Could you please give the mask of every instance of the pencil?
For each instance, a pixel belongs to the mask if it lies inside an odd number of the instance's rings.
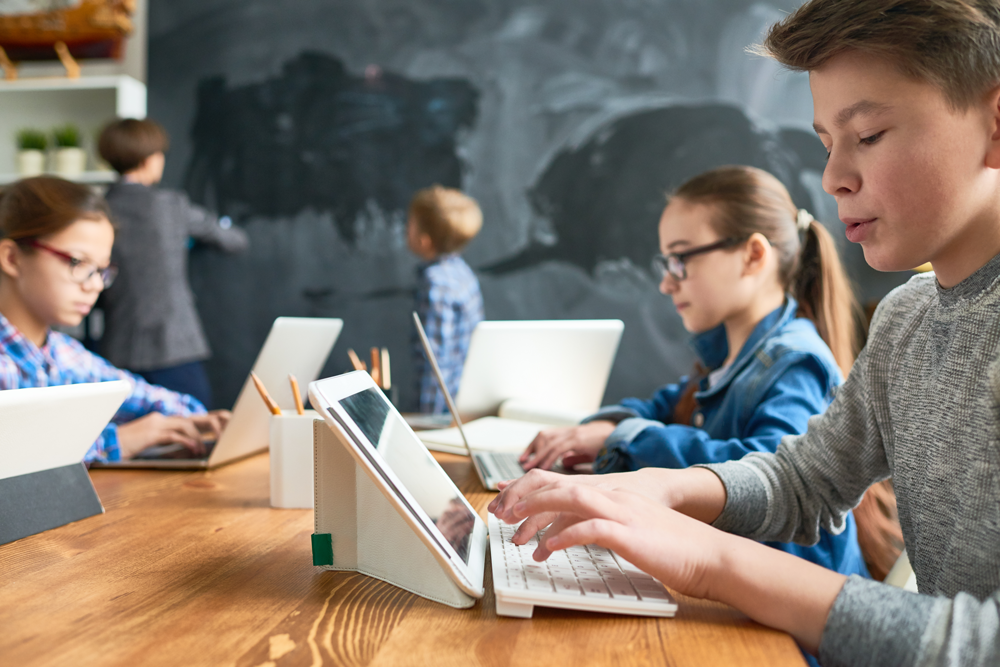
[[[252,371],[251,371],[250,375],[257,389],[272,415],[280,416],[282,414],[279,407],[269,394],[258,376]]]
[[[353,349],[349,348],[347,352],[353,367],[357,371],[366,371],[367,369],[366,365],[360,359]]]
[[[298,415],[304,415],[304,407],[298,382],[293,373],[288,376],[291,387],[296,410]]]
[[[376,385],[381,387],[381,369],[379,348],[375,347],[370,348],[371,364],[371,375]]]
[[[391,378],[389,352],[387,348],[383,347],[381,350],[381,368],[380,368],[382,379],[382,386],[383,390],[388,391],[391,389]]]

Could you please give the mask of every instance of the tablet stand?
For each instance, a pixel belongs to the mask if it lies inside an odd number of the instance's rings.
[[[470,608],[476,601],[457,586],[430,550],[349,453],[338,437],[324,421],[314,421],[315,532],[312,536],[313,564],[328,570],[355,571],[384,581],[428,599],[458,608]]]
[[[0,479],[0,544],[6,544],[15,540],[102,513],[104,510],[83,463],[77,463],[31,473]],[[5,472],[0,468],[0,477]]]

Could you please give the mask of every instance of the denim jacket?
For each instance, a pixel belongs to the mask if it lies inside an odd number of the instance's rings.
[[[774,452],[784,435],[804,433],[809,418],[825,411],[843,377],[828,346],[822,340],[811,321],[796,317],[797,303],[790,295],[783,306],[770,313],[756,326],[731,365],[711,388],[707,378],[701,378],[691,426],[671,423],[674,409],[691,379],[686,377],[657,391],[649,400],[625,399],[618,405],[606,407],[583,421],[608,420],[618,423],[595,462],[595,472],[603,473],[636,470],[645,467],[685,468],[694,465],[740,459],[749,452]],[[857,542],[857,532],[853,517],[849,515],[844,532],[835,536],[825,532],[815,547],[773,542],[769,545],[845,574],[857,573],[868,576]],[[694,336],[693,346],[707,369],[719,369],[729,353],[724,326]]]

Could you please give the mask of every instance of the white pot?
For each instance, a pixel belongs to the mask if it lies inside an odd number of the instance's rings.
[[[45,155],[43,151],[39,150],[22,150],[17,152],[17,169],[20,176],[25,177],[30,177],[42,174],[44,170],[45,160]]]
[[[56,150],[55,155],[55,172],[61,176],[68,177],[73,177],[78,176],[85,171],[86,163],[86,153],[82,148],[74,147],[64,147]]]

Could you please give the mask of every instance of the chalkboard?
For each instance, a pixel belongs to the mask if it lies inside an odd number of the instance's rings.
[[[645,394],[688,371],[693,360],[686,334],[668,299],[659,294],[648,262],[656,250],[656,224],[668,190],[707,168],[734,162],[769,169],[789,187],[797,204],[811,210],[841,239],[835,204],[820,187],[825,151],[810,129],[812,111],[807,79],[745,52],[766,27],[798,3],[741,0],[633,2],[606,0],[479,1],[437,0],[282,1],[152,0],[150,7],[149,99],[151,116],[163,122],[173,138],[165,182],[237,221],[251,235],[251,252],[235,258],[197,247],[192,253],[191,280],[214,354],[209,367],[220,405],[231,403],[275,315],[343,316],[346,326],[325,373],[347,370],[346,348],[389,347],[401,408],[415,405],[410,316],[416,261],[405,248],[405,205],[414,190],[434,182],[463,188],[481,202],[485,227],[464,254],[481,279],[488,319],[618,317],[626,329],[604,400]],[[868,270],[858,250],[843,244],[846,262],[864,300],[877,299],[905,278]]]

